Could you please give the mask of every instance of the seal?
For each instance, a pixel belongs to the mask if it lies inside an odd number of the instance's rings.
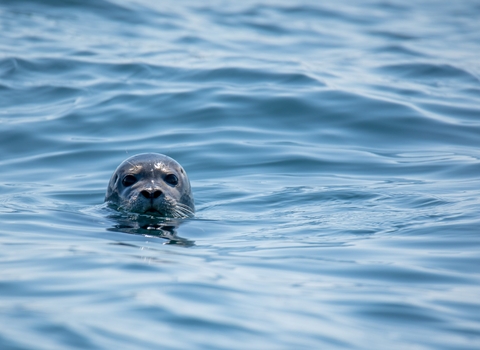
[[[133,156],[122,162],[114,172],[109,182],[105,197],[105,201],[119,209],[129,212],[171,218],[186,218],[194,216],[195,208],[189,180],[187,174],[180,164],[170,157],[157,153],[145,153]]]

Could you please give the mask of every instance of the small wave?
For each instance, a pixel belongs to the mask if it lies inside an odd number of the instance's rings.
[[[415,81],[426,81],[442,83],[446,80],[453,81],[458,81],[464,83],[470,83],[478,85],[480,81],[479,78],[465,69],[448,64],[418,63],[403,63],[401,64],[385,65],[377,69],[379,72],[388,74],[398,78],[403,78]]]

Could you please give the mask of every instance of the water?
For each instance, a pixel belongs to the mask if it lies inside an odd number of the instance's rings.
[[[478,1],[337,1],[324,4],[312,1],[187,2],[134,0],[58,1],[3,0],[0,5],[0,247],[0,349],[365,349],[478,349],[480,345],[480,59],[480,7]],[[144,152],[161,152],[178,160],[189,173],[197,208],[196,218],[177,223],[177,240],[159,231],[141,229],[135,220],[116,215],[102,205],[108,180],[116,166],[128,156]]]

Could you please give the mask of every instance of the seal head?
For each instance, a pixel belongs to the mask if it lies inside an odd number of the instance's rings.
[[[172,218],[186,218],[194,216],[195,208],[189,180],[186,173],[180,164],[170,157],[156,153],[146,153],[133,156],[127,159],[120,164],[113,174],[108,185],[105,200],[119,209],[129,212]]]

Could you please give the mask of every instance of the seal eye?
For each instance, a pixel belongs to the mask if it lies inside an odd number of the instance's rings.
[[[133,186],[132,185],[137,182],[137,179],[132,175],[127,175],[123,178],[122,183],[125,187]]]
[[[178,179],[176,175],[172,174],[168,174],[165,178],[165,182],[173,186],[176,186],[178,183]]]

